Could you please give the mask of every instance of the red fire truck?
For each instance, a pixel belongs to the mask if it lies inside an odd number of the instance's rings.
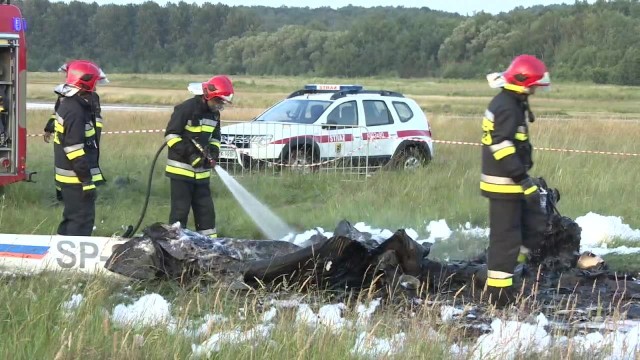
[[[25,180],[29,181],[31,176],[26,170],[26,92],[27,70],[27,54],[25,34],[26,22],[17,6],[9,4],[9,1],[0,0],[0,192],[2,187],[12,183]]]

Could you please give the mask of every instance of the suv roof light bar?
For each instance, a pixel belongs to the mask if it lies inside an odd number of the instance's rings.
[[[378,94],[382,96],[404,97],[404,95],[400,93],[386,90],[364,90],[360,91],[340,91],[335,93],[331,98],[332,101],[350,94]]]
[[[304,88],[293,92],[286,98],[290,98],[306,94],[329,93],[334,93],[330,100],[334,100],[350,94],[377,94],[384,96],[404,97],[404,95],[400,93],[386,90],[364,90],[363,86],[359,85],[350,85],[328,84],[307,84]]]
[[[324,93],[334,93],[338,91],[359,91],[363,89],[363,86],[353,84],[349,85],[339,84],[306,84],[303,89],[295,91],[288,96],[288,98],[307,94]]]

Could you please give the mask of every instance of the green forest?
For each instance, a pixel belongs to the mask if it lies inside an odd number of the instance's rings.
[[[102,5],[77,2],[65,3],[42,0],[11,1],[21,8],[28,24],[27,37],[29,52],[28,66],[31,71],[54,71],[65,61],[72,58],[94,59],[107,73],[219,73],[253,75],[294,75],[348,77],[370,76],[468,78],[484,77],[487,73],[503,70],[516,54],[527,53],[541,57],[549,67],[553,79],[640,86],[640,4],[638,0],[598,1],[592,4],[582,1],[567,5],[540,6],[516,9],[496,15],[481,12],[468,16],[422,8],[384,7],[369,8],[346,6],[339,9],[247,6],[233,7],[222,4],[199,5],[182,2],[161,6],[151,1],[137,5]]]

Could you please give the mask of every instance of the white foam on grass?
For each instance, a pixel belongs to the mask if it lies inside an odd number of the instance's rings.
[[[330,304],[324,305],[319,309],[317,314],[306,304],[299,304],[296,316],[296,323],[300,325],[305,325],[314,329],[323,328],[328,329],[334,333],[339,333],[345,329],[353,326],[352,322],[342,317],[342,313],[346,309],[346,305],[342,303]]]
[[[628,224],[623,223],[622,218],[617,216],[605,216],[590,212],[574,219],[582,229],[581,251],[590,251],[598,255],[604,255],[612,253],[623,254],[640,253],[640,229],[632,229]],[[471,238],[488,238],[491,229],[473,226],[470,222],[451,228],[445,219],[436,220],[425,221],[425,227],[428,237],[421,239],[419,233],[411,228],[405,228],[406,233],[420,244],[427,243],[433,243],[450,239],[452,235],[457,234]],[[317,234],[321,234],[327,237],[333,236],[333,232],[328,232],[319,227],[299,234],[290,234],[282,240],[291,241],[298,245],[308,245],[311,237]],[[379,242],[387,239],[393,235],[393,231],[372,226],[362,222],[358,222],[354,226],[358,231],[370,233],[373,239]],[[639,247],[620,246],[613,248],[607,246],[614,239],[620,239],[639,242]]]
[[[334,333],[338,333],[347,328],[350,328],[352,325],[351,321],[344,319],[342,316],[343,311],[346,309],[346,305],[342,303],[332,304],[324,305],[319,309],[318,314],[318,323],[330,329]]]
[[[461,309],[456,308],[452,306],[447,305],[443,305],[440,310],[440,314],[443,321],[443,322],[448,323],[460,318],[460,315],[462,315],[464,311]]]
[[[568,342],[571,342],[576,349],[580,352],[586,352],[591,353],[599,351],[602,347],[605,340],[604,336],[598,332],[594,332],[581,336],[583,335],[573,337],[572,339],[568,340]]]
[[[310,245],[310,241],[313,236],[319,235],[324,236],[328,238],[334,235],[332,234],[334,233],[325,231],[322,227],[317,227],[317,228],[304,231],[303,233],[298,234],[290,233],[282,238],[281,240],[291,242],[297,245],[302,246],[306,246]]]
[[[419,236],[418,232],[412,228],[407,228],[406,230],[405,228],[405,233],[411,238],[414,240],[417,240]]]
[[[217,333],[212,336],[200,345],[192,344],[192,358],[206,357],[209,358],[214,352],[218,352],[226,345],[235,345],[247,342],[251,342],[255,345],[259,342],[269,337],[271,332],[274,328],[274,324],[260,324],[251,329],[243,332],[239,330],[235,330]]]
[[[268,303],[278,308],[291,308],[298,307],[301,303],[301,301],[297,299],[291,299],[281,300],[273,299]]]
[[[357,326],[363,326],[367,325],[369,320],[377,308],[381,303],[381,298],[374,299],[367,305],[359,303],[356,308],[356,313],[358,314],[357,323],[356,321]]]
[[[633,360],[637,359],[636,355],[640,350],[640,325],[638,325],[626,333],[618,332],[608,334],[605,338],[605,343],[613,343],[611,354],[604,360]]]
[[[531,324],[514,321],[506,321],[499,319],[494,319],[491,324],[492,333],[481,335],[477,340],[471,355],[471,359],[498,359],[511,360],[524,353],[541,353],[548,349],[551,343],[551,337],[540,324]]]
[[[617,216],[606,216],[591,212],[576,218],[575,221],[582,229],[581,236],[581,245],[585,247],[604,247],[615,238],[634,241],[640,241],[640,229],[632,229],[629,225],[624,223],[621,217]]]
[[[465,348],[455,344],[451,347],[450,351],[453,356],[475,359],[512,359],[519,358],[520,354],[531,354],[535,353],[543,356],[556,346],[573,349],[579,354],[591,356],[597,355],[604,360],[634,360],[640,351],[640,322],[632,322],[630,326],[622,326],[618,329],[614,330],[604,325],[602,329],[609,329],[604,333],[597,331],[569,338],[565,336],[553,337],[543,328],[551,322],[542,314],[538,314],[534,324],[515,321],[507,321],[499,319],[494,319],[491,325],[491,333],[480,336],[474,345]]]
[[[458,231],[462,234],[467,237],[476,238],[488,238],[489,236],[490,230],[489,228],[485,228],[477,227],[472,226],[470,222],[466,222],[464,226],[459,228]]]
[[[386,229],[374,228],[368,225],[363,222],[359,222],[354,225],[355,230],[362,232],[370,233],[372,239],[378,242],[381,242],[391,237],[395,233],[390,230]]]
[[[541,313],[536,317],[536,324],[543,327],[549,325],[550,322],[549,321],[543,313]]]
[[[583,251],[589,251],[596,255],[601,256],[609,254],[613,254],[624,255],[640,253],[640,247],[628,247],[623,245],[618,247],[611,248],[601,247],[585,247],[587,248],[581,247]]]
[[[363,356],[371,358],[386,357],[392,356],[402,351],[406,335],[402,332],[394,335],[390,338],[378,338],[364,331],[359,334],[354,346],[351,350],[351,354],[356,355]]]
[[[309,305],[305,304],[299,304],[298,309],[296,313],[296,323],[303,324],[307,325],[311,327],[315,327],[318,322],[318,318]]]
[[[61,306],[66,315],[70,315],[71,314],[78,308],[79,308],[84,299],[83,295],[81,294],[72,294],[71,299],[63,303],[62,304]]]
[[[263,323],[267,323],[273,321],[277,315],[277,310],[275,307],[271,307],[269,310],[262,314],[262,321]]]
[[[207,314],[200,320],[196,321],[192,320],[188,320],[186,325],[180,331],[183,336],[190,338],[199,338],[208,335],[215,324],[219,324],[228,322],[228,318],[222,315],[216,314]],[[169,332],[174,334],[178,331],[177,324],[176,320],[171,320],[168,325]]]
[[[599,332],[594,332],[584,335],[576,336],[568,340],[578,352],[588,354],[599,353],[604,360],[633,360],[637,358],[636,356],[640,350],[640,324],[635,324],[637,325],[624,331],[617,330],[604,335]]]
[[[467,345],[462,346],[458,344],[452,344],[450,348],[450,353],[454,359],[460,358],[461,359],[467,358],[467,355],[469,351],[469,346]]]
[[[162,324],[167,324],[173,320],[170,311],[171,306],[161,295],[154,293],[143,295],[131,305],[120,304],[116,305],[112,313],[112,321],[118,325],[123,326],[139,327],[154,326]]]
[[[446,220],[443,219],[435,221],[430,221],[426,227],[426,231],[430,234],[428,238],[423,241],[433,243],[437,240],[445,240],[449,238],[453,233],[453,232],[447,224]]]

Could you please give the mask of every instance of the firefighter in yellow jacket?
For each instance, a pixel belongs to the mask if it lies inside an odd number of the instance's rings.
[[[97,158],[95,160],[96,167],[91,169],[93,180],[96,186],[104,184],[106,180],[99,165],[100,141],[103,124],[103,120],[101,112],[100,98],[97,92],[93,90],[92,95],[91,104],[94,112],[95,124],[95,138],[98,151],[94,154]],[[64,92],[69,89],[65,84],[61,84],[54,89],[54,93],[58,96],[54,105],[54,110],[47,122],[44,129],[44,142],[49,143],[55,131],[56,113],[60,104],[60,99],[64,97]],[[103,85],[110,83],[106,75],[100,68],[100,77],[97,84]],[[66,74],[70,62],[85,62],[88,60],[73,60],[64,64],[57,70]],[[62,201],[61,189],[56,185],[56,197],[58,201]]]
[[[221,134],[220,127],[220,112],[225,104],[231,103],[234,92],[232,82],[227,76],[217,75],[199,85],[195,96],[183,102],[175,107],[165,132],[165,140],[169,148],[168,157],[165,173],[170,179],[171,198],[170,223],[180,222],[181,227],[186,228],[190,209],[193,209],[196,230],[202,234],[213,238],[217,237],[216,223],[214,206],[209,187],[209,181],[212,170],[219,158]]]
[[[492,87],[502,89],[489,104],[482,121],[482,170],[480,186],[481,194],[489,199],[490,241],[488,251],[488,269],[486,281],[486,288],[491,302],[498,305],[505,305],[513,302],[516,294],[513,288],[513,274],[518,262],[524,262],[529,251],[538,240],[535,235],[539,233],[540,217],[536,213],[541,207],[542,196],[534,180],[528,174],[533,165],[532,156],[532,146],[529,140],[528,122],[534,122],[534,116],[529,107],[529,96],[534,95],[536,87],[550,87],[550,78],[545,63],[531,55],[521,55],[514,58],[507,70],[502,73],[490,74],[487,79]]]
[[[96,187],[91,170],[97,167],[97,153],[98,149],[95,134],[95,121],[92,101],[97,82],[100,76],[100,69],[92,62],[85,61],[70,63],[66,76],[66,80],[61,90],[60,103],[56,111],[54,140],[55,184],[60,188],[64,205],[63,218],[56,231],[59,235],[90,236],[93,230],[95,218]]]

